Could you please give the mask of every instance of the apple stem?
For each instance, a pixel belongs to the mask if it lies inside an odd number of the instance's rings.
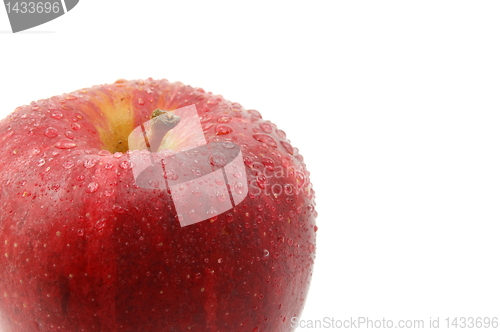
[[[152,112],[150,124],[150,129],[147,135],[147,140],[148,146],[152,152],[157,152],[166,134],[177,125],[180,121],[180,117],[176,115],[170,111],[165,111],[158,109],[156,109]]]

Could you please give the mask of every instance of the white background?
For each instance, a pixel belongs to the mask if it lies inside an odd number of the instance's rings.
[[[257,110],[284,130],[305,158],[317,196],[318,224],[317,260],[312,284],[302,320],[366,316],[371,319],[417,319],[442,318],[460,316],[487,317],[500,316],[500,225],[500,3],[496,1],[317,1],[306,2],[262,1],[154,1],[82,0],[72,11],[58,19],[22,33],[12,35],[5,10],[0,9],[0,114],[3,118],[18,105],[97,84],[114,82],[117,78],[165,78],[200,87]]]

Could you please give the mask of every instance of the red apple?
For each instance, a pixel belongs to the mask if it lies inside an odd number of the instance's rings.
[[[0,331],[8,332],[51,331],[232,331],[292,331],[290,319],[301,314],[310,283],[315,252],[315,213],[314,193],[302,157],[273,123],[263,120],[258,111],[245,109],[216,95],[178,83],[149,79],[132,81],[122,80],[35,102],[18,108],[0,123]],[[241,172],[227,168],[221,186],[230,192],[216,198],[223,202],[231,198],[232,206],[226,210],[201,212],[214,198],[213,192],[200,199],[206,190],[216,190],[197,178],[223,167],[232,158],[237,161],[238,150],[242,166]],[[161,147],[149,151],[152,135],[145,126],[157,108],[180,116],[179,124],[166,135],[158,129]],[[185,196],[176,196],[171,181],[159,184],[152,173],[143,178],[137,176],[138,160],[151,159],[152,166],[163,167],[161,175],[166,181],[185,177],[193,180],[177,187],[177,193],[184,192]],[[179,212],[180,207],[191,213],[194,221],[186,222]],[[186,116],[185,109],[197,110],[197,116]],[[236,201],[237,185],[243,197]],[[245,183],[233,182],[240,177]]]

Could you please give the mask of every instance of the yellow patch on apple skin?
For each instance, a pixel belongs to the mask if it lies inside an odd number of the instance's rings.
[[[120,89],[101,91],[95,89],[89,99],[87,106],[84,106],[82,110],[92,123],[96,123],[95,127],[104,146],[101,148],[114,152],[126,152],[128,149],[128,136],[134,127],[134,112],[132,99],[133,97],[128,89]]]
[[[111,125],[112,131],[111,133],[106,129],[106,125],[98,130],[99,134],[106,146],[113,147],[115,152],[126,152],[128,149],[128,136],[134,127],[134,112],[131,94],[121,93],[116,93],[112,95],[112,99],[101,108],[102,109]]]

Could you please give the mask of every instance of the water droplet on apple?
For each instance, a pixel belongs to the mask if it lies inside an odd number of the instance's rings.
[[[110,163],[106,163],[104,166],[105,169],[108,170],[112,169],[114,166],[114,164]]]
[[[65,160],[67,161],[63,162],[62,166],[67,169],[68,169],[72,168],[75,164],[73,160]]]
[[[289,143],[285,141],[280,141],[281,144],[290,155],[293,155],[294,154],[294,150],[290,143]]]
[[[238,171],[234,173],[233,172],[233,176],[236,178],[241,178],[243,175],[243,173]]]
[[[287,183],[284,186],[284,190],[287,195],[292,195],[293,193],[293,186],[291,184]]]
[[[192,193],[195,197],[200,197],[202,196],[202,192],[197,188],[193,190]]]
[[[103,219],[98,220],[95,225],[96,229],[98,230],[102,230],[106,225],[106,218],[101,218]]]
[[[99,184],[96,182],[90,182],[85,190],[88,193],[93,193],[97,191],[99,187]]]
[[[298,171],[296,173],[296,181],[299,188],[301,188],[305,183],[305,177],[303,173]]]
[[[262,118],[261,113],[259,111],[252,109],[248,110],[249,113],[259,118]]]
[[[197,168],[194,168],[191,170],[194,175],[198,177],[202,175],[202,174],[201,170]]]
[[[138,99],[138,104],[142,106],[143,105],[145,104],[143,99],[141,98]]]
[[[240,182],[236,182],[234,185],[235,192],[240,195],[242,195],[244,191],[244,185]]]
[[[86,168],[91,168],[95,166],[97,162],[95,159],[91,158],[87,159],[85,159],[83,163],[83,166]]]
[[[121,158],[124,154],[121,152],[115,152],[113,155],[113,157],[117,159]]]
[[[219,264],[222,263],[223,259],[222,261],[222,258],[219,258],[218,261]]]
[[[315,224],[314,228],[314,232],[317,232],[318,228]]]
[[[174,181],[178,179],[178,176],[173,170],[167,169],[164,174],[163,176],[165,179],[172,180]]]
[[[117,204],[116,203],[113,207],[113,211],[117,212],[115,213],[120,213],[120,214],[125,212],[125,208],[124,208],[121,206]]]
[[[222,124],[221,124],[215,127],[216,136],[217,135],[223,135],[231,133],[233,130],[233,128],[228,125]]]
[[[290,240],[289,238],[287,242],[289,246],[292,246],[294,242],[293,239],[290,238]]]
[[[114,194],[114,190],[112,189],[108,190],[107,189],[104,193],[105,196],[108,197],[112,196]]]
[[[270,123],[266,122],[262,123],[260,123],[260,128],[261,128],[263,132],[267,133],[271,133],[273,128],[272,127]]]
[[[315,249],[315,248],[314,244],[310,243],[312,244],[309,244],[308,248],[310,253],[313,253]]]
[[[41,167],[42,166],[45,164],[45,159],[41,158],[43,159],[39,159],[37,163],[37,166]]]
[[[77,123],[72,123],[71,126],[72,129],[76,131],[80,129],[81,129],[81,125]]]
[[[57,111],[55,111],[51,113],[51,117],[58,120],[62,118],[63,118],[63,113],[59,111],[55,110]]]
[[[259,174],[256,178],[256,183],[261,189],[265,189],[268,183],[267,177],[263,174]]]
[[[72,140],[65,138],[60,140],[54,144],[54,147],[61,149],[69,149],[75,147],[76,145]]]
[[[255,158],[256,158],[253,154],[249,153],[243,158],[243,160],[245,165],[250,168],[254,168],[255,164]]]
[[[280,138],[285,139],[286,139],[286,134],[283,130],[277,129],[276,132]]]
[[[78,231],[77,229],[77,235],[80,236],[84,236],[85,231],[83,229],[79,229]]]
[[[269,253],[270,254],[268,250],[266,249],[264,249],[263,254],[264,259],[265,258],[269,257]]]
[[[110,156],[111,154],[111,152],[107,150],[100,150],[98,153],[98,155],[103,156]]]
[[[66,137],[70,139],[73,139],[74,137],[74,133],[71,131],[66,131],[65,134]]]
[[[130,168],[131,165],[130,162],[131,161],[125,160],[121,162],[119,166],[123,169],[125,169],[125,170]]]
[[[156,188],[160,187],[159,186],[159,181],[155,180],[149,180],[148,183],[151,187]]]
[[[235,144],[231,142],[227,141],[224,141],[222,144],[223,147],[227,149],[231,149],[235,147]]]
[[[44,135],[49,138],[53,138],[58,136],[58,130],[56,128],[52,127],[49,127],[45,130]]]
[[[52,103],[49,103],[47,107],[49,110],[53,110],[57,109],[56,105]]]
[[[216,193],[216,197],[218,201],[223,202],[225,202],[227,199],[227,197],[225,193],[218,191]]]
[[[213,116],[209,113],[207,113],[200,117],[200,122],[202,122],[209,121],[212,117]]]
[[[209,158],[211,166],[212,165],[218,167],[224,167],[227,163],[226,158],[223,153],[215,152],[217,153],[213,153]]]
[[[276,148],[277,148],[277,143],[275,139],[270,136],[266,134],[255,134],[254,133],[253,138],[258,141],[266,144],[271,147]]]
[[[220,123],[227,123],[231,121],[231,117],[230,117],[226,115],[223,115],[219,117],[217,121]]]
[[[274,167],[275,163],[273,159],[267,157],[263,157],[261,161],[262,161],[262,163],[265,167],[266,169],[270,171],[274,171]]]

